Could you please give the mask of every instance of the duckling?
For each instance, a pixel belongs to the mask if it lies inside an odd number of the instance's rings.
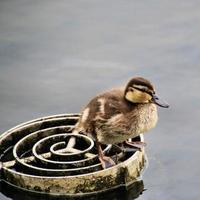
[[[115,162],[109,157],[104,155],[103,150],[102,152],[101,144],[118,144],[122,143],[126,141],[130,138],[136,138],[139,134],[144,133],[155,127],[158,119],[157,110],[156,104],[157,105],[168,109],[169,105],[163,101],[159,100],[158,96],[156,96],[154,87],[150,81],[144,78],[140,77],[133,77],[127,84],[125,87],[118,88],[105,92],[94,97],[83,110],[80,118],[75,126],[74,133],[82,133],[87,135],[93,138],[96,142],[98,154],[99,159],[104,169],[115,165]]]

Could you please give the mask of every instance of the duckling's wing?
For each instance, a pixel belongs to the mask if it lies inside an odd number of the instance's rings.
[[[126,107],[121,100],[121,99],[116,98],[112,97],[114,98],[108,98],[104,105],[104,109],[102,113],[100,109],[100,111],[103,118],[104,117],[106,119],[108,119],[114,116],[115,115],[120,114],[125,112]]]
[[[124,98],[124,94],[123,89],[114,89],[110,91],[98,96],[96,100],[97,105],[95,106],[97,109],[97,113],[102,117],[100,118],[109,119],[115,115],[120,114],[126,113],[129,108],[125,99]]]
[[[108,121],[114,116],[118,114],[125,113],[127,110],[127,105],[124,99],[123,94],[123,90],[119,89],[115,89],[104,93],[97,96],[93,98],[83,110],[82,115],[79,120],[76,126],[79,131],[86,132],[93,132],[95,125],[97,121],[101,121],[101,123],[104,123]]]

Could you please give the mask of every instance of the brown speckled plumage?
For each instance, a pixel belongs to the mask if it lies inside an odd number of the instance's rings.
[[[100,144],[113,144],[124,143],[134,146],[134,141],[131,145],[127,140],[130,138],[133,138],[137,136],[142,133],[145,133],[156,125],[158,117],[157,116],[157,109],[156,104],[162,107],[169,107],[168,104],[161,102],[155,94],[155,90],[152,84],[147,80],[141,77],[136,77],[131,79],[125,87],[111,90],[97,96],[92,99],[84,109],[81,116],[74,129],[74,133],[82,133],[92,137],[96,142],[99,160],[101,161],[103,168],[107,168],[112,166],[116,163],[112,159],[104,155]]]
[[[128,101],[124,98],[124,88],[118,88],[104,93],[97,96],[92,99],[83,111],[83,115],[80,118],[76,126],[75,131],[81,132],[95,138],[93,139],[97,138],[100,143],[108,144],[119,143],[131,138],[138,136],[139,134],[147,131],[155,126],[157,121],[157,109],[155,104],[151,103],[135,104]],[[83,121],[84,116],[84,112],[87,108],[88,112],[86,118]],[[104,112],[100,109],[104,101]],[[154,87],[149,84],[152,91]],[[141,84],[140,79],[136,82]]]

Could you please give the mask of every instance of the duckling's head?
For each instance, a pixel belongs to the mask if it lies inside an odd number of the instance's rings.
[[[154,103],[162,107],[167,108],[169,107],[169,105],[158,98],[155,93],[155,89],[151,82],[148,80],[141,77],[133,77],[128,83],[125,89],[125,99],[133,103]]]

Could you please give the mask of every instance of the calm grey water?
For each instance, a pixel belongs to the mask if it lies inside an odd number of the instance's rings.
[[[159,122],[156,128],[144,136],[148,145],[146,149],[149,160],[149,166],[142,178],[147,190],[137,199],[142,200],[153,200],[186,199],[195,200],[200,198],[199,186],[200,182],[200,149],[199,145],[200,137],[200,125],[199,121],[200,113],[200,25],[200,1],[196,0],[168,1],[148,0],[150,1],[128,0],[95,1],[89,0],[64,1],[46,0],[0,0],[0,131],[3,132],[19,123],[40,117],[54,114],[75,112],[79,112],[91,97],[102,91],[125,83],[130,77],[138,75],[148,78],[156,85],[157,91],[171,105],[170,109],[159,109]],[[0,200],[9,199],[0,193]]]

